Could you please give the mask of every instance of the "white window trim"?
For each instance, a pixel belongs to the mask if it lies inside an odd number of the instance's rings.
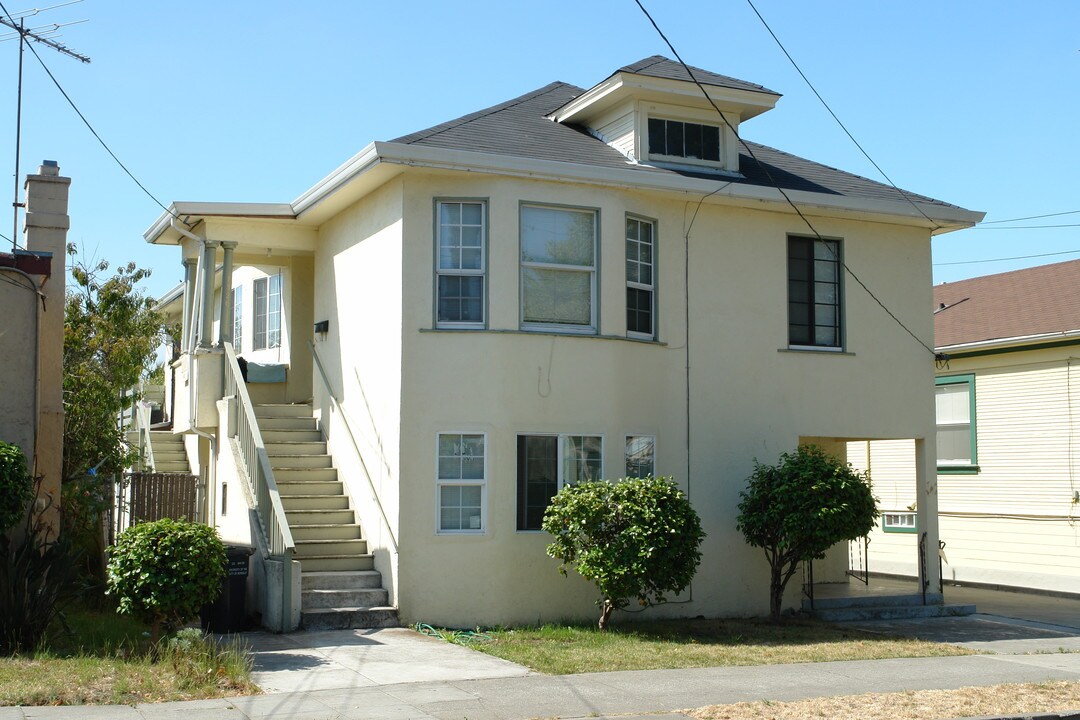
[[[561,491],[566,486],[565,475],[565,463],[566,439],[572,437],[599,437],[601,442],[599,479],[605,479],[605,455],[607,451],[606,436],[601,433],[579,432],[556,433],[544,432],[520,432],[515,434],[515,453],[518,446],[518,439],[522,437],[557,437],[557,483],[556,492]],[[516,529],[517,533],[539,533],[544,531],[537,529]],[[515,501],[515,518],[520,510],[519,505],[521,498],[517,497]],[[515,466],[520,459],[515,458]],[[515,486],[519,479],[515,476]]]
[[[442,329],[483,329],[487,328],[488,304],[488,286],[489,280],[487,276],[488,228],[488,203],[486,198],[436,198],[434,223],[435,227],[435,245],[434,249],[435,281],[434,296],[435,327]],[[442,269],[441,264],[441,206],[445,204],[477,204],[481,206],[481,269]],[[482,289],[481,306],[482,320],[478,322],[439,321],[439,298],[438,294],[439,278],[443,276],[455,277],[466,276],[478,276],[482,278]]]
[[[234,351],[239,355],[243,353],[243,341],[244,337],[243,326],[243,315],[244,299],[245,293],[243,284],[234,287],[232,300],[233,306],[233,326],[232,330]]]
[[[598,317],[599,293],[599,262],[600,212],[598,208],[531,202],[521,202],[519,206],[518,228],[519,236],[518,264],[520,324],[522,330],[587,335],[596,335],[599,331]],[[529,261],[523,259],[524,238],[522,230],[523,224],[523,210],[528,207],[592,214],[593,220],[593,265],[585,266]],[[571,272],[590,273],[590,325],[532,322],[525,320],[525,293],[524,272],[526,268]]]
[[[647,284],[626,280],[626,287],[636,289],[649,291],[651,295],[651,302],[650,313],[652,328],[652,333],[650,334],[627,330],[627,337],[644,340],[654,340],[658,339],[657,286],[657,220],[640,216],[630,213],[626,213],[626,220],[632,220],[641,223],[648,223],[652,228],[652,259],[650,264],[653,283]],[[629,239],[625,237],[625,228],[624,230],[624,254],[626,244]],[[624,268],[626,259],[624,256]]]
[[[624,436],[623,453],[623,471],[626,472],[626,463],[627,459],[626,452],[626,443],[632,438],[651,438],[653,445],[653,476],[656,477],[656,466],[658,451],[657,435],[654,433],[646,433],[628,433]]]
[[[489,467],[489,445],[487,432],[474,430],[443,430],[436,433],[435,438],[435,498],[434,502],[435,514],[435,534],[443,536],[484,535],[488,534],[488,487]],[[482,480],[467,480],[443,479],[439,478],[440,440],[443,435],[479,435],[483,437],[484,449],[484,476]],[[445,530],[441,528],[441,490],[442,486],[481,486],[481,528],[477,530],[473,529]]]
[[[280,271],[273,274],[268,274],[262,277],[255,278],[252,283],[252,351],[280,349],[283,345],[284,323],[284,274]],[[271,295],[270,290],[271,280],[275,277],[279,278],[278,283],[278,340],[276,344],[270,344],[270,301]],[[266,284],[264,316],[265,320],[264,340],[265,345],[259,346],[257,329],[258,319],[260,309],[257,304],[257,295],[256,288],[261,282]]]
[[[636,144],[636,156],[647,164],[655,164],[662,167],[685,167],[707,169],[742,178],[739,168],[738,139],[733,136],[732,127],[737,136],[739,124],[739,116],[729,113],[723,114],[727,121],[717,116],[715,110],[697,110],[689,108],[678,108],[645,102],[637,104],[636,111],[637,124],[635,128]],[[648,121],[651,118],[706,125],[717,125],[720,129],[719,162],[674,156],[650,152],[648,138]]]

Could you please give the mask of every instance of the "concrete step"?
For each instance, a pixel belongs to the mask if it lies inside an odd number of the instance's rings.
[[[326,590],[322,589],[302,591],[302,609],[306,611],[328,608],[357,608],[384,607],[388,605],[388,591],[382,588],[361,589]]]
[[[374,570],[361,570],[359,571],[304,571],[301,576],[302,584],[302,590],[325,590],[381,588],[381,574]]]
[[[265,433],[263,438],[268,455],[272,458],[282,455],[325,455],[327,452],[327,443],[323,441],[303,441],[299,440],[294,442],[276,441],[266,440]]]
[[[170,431],[153,430],[149,432],[151,440],[155,444],[159,442],[183,444],[183,434],[174,433]]]
[[[920,606],[924,604],[922,594],[914,593],[913,594],[879,595],[815,598],[813,605],[813,610],[826,610],[862,607],[893,607]],[[927,592],[926,597],[926,605],[939,605],[943,603],[943,597],[941,593]],[[809,599],[804,598],[802,602],[802,608],[807,611],[811,610]]]
[[[337,540],[312,540],[296,541],[296,558],[301,559],[308,557],[328,557],[332,556],[353,557],[367,554],[367,544],[365,539],[339,539]]]
[[[369,570],[374,570],[373,556],[369,554],[348,556],[334,555],[296,557],[301,563],[302,572],[348,571]]]
[[[275,472],[275,479],[281,496],[290,495],[343,495],[343,483],[339,481],[295,480],[280,480]]]
[[[826,610],[815,610],[813,616],[823,621],[832,622],[909,619],[964,616],[973,614],[977,611],[975,605],[958,605],[934,604],[930,605],[883,607],[854,607]]]
[[[257,404],[254,408],[256,418],[271,417],[312,417],[312,406],[309,404]]]
[[[288,468],[274,467],[273,470],[276,482],[319,481],[336,481],[338,476],[336,468]]]
[[[331,608],[301,611],[301,626],[306,630],[318,630],[364,628],[400,627],[400,622],[397,616],[397,609],[392,607],[376,607],[366,608],[359,607],[355,608]]]
[[[318,431],[318,419],[311,416],[303,417],[258,417],[258,424],[261,431],[274,430],[295,430]]]
[[[327,455],[279,454],[271,457],[271,467],[276,471],[280,468],[329,468],[333,465],[331,456]]]
[[[155,462],[180,462],[187,463],[187,456],[185,452],[176,452],[164,451],[154,448],[154,456]]]
[[[155,458],[155,466],[154,471],[160,473],[190,473],[190,466],[186,461],[182,462],[168,461],[163,462]]]
[[[295,541],[318,540],[341,540],[362,539],[362,533],[359,524],[353,523],[329,524],[312,524],[304,525],[290,523],[290,531]]]
[[[342,495],[293,495],[291,496],[282,496],[281,500],[284,508],[287,512],[297,510],[349,510],[349,497]]]
[[[283,429],[263,429],[260,425],[260,431],[264,443],[268,444],[281,442],[294,443],[302,442],[306,443],[317,442],[322,442],[323,438],[320,430],[305,430],[301,429],[297,430]]]
[[[340,524],[352,524],[356,522],[354,511],[350,509],[321,510],[317,509],[304,509],[290,510],[286,507],[286,519],[290,527],[297,526],[331,525]]]

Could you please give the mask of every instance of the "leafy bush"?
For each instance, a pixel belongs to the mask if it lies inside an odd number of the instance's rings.
[[[0,441],[0,535],[12,528],[24,517],[33,495],[33,480],[27,469],[26,459],[21,449],[16,445]]]
[[[648,478],[609,482],[601,480],[565,486],[553,499],[544,517],[542,528],[554,536],[554,541],[547,546],[547,554],[562,561],[559,571],[565,575],[567,565],[572,566],[582,577],[595,583],[601,594],[599,628],[604,630],[613,611],[625,607],[633,597],[643,606],[665,602],[664,593],[682,591],[690,582],[702,557],[698,547],[704,537],[699,518],[686,497],[669,478]]]
[[[110,552],[107,574],[107,593],[118,597],[118,612],[135,615],[152,625],[152,640],[157,641],[163,627],[167,631],[196,617],[202,606],[216,599],[224,575],[225,549],[215,529],[185,520],[162,519],[157,521],[134,525],[120,534]]]
[[[66,627],[63,612],[64,606],[79,594],[78,571],[78,555],[72,548],[67,535],[55,536],[53,527],[42,519],[52,509],[52,498],[38,508],[34,503],[24,509],[26,522],[23,532],[16,537],[0,534],[0,656],[34,650],[49,637],[49,632]]]
[[[851,465],[828,454],[814,445],[802,445],[793,453],[783,453],[775,467],[756,463],[746,490],[742,491],[737,526],[749,544],[763,549],[770,566],[770,612],[774,621],[780,618],[783,594],[787,584],[802,562],[823,558],[828,549],[840,542],[853,540],[868,534],[879,514],[872,491],[869,473],[858,473]]]

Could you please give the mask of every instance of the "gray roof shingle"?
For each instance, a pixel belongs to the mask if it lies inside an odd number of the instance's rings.
[[[671,60],[663,56],[655,55],[638,61],[620,68],[616,72],[624,72],[654,77],[684,81],[693,81],[690,75],[682,64]],[[692,66],[688,66],[697,80],[703,85],[711,85],[721,87],[765,93],[779,96],[779,94],[760,85],[725,76]]]
[[[554,82],[517,98],[396,139],[390,142],[526,158],[552,160],[611,168],[628,169],[643,173],[658,173],[734,182],[738,184],[773,187],[768,175],[782,188],[858,199],[904,201],[900,193],[890,186],[756,143],[744,141],[761,163],[755,162],[744,147],[740,149],[740,172],[746,177],[734,179],[713,174],[635,164],[580,126],[556,123],[545,116],[584,92],[582,88],[560,82]],[[957,206],[905,191],[912,200],[952,208]],[[657,62],[645,67],[646,71],[667,72],[667,66]],[[632,68],[657,58],[650,58],[626,67]],[[747,85],[762,90],[760,86]]]

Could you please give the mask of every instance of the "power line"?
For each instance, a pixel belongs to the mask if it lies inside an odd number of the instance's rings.
[[[911,330],[882,302],[830,246],[788,194],[774,178],[767,165],[759,159],[748,144],[741,137],[714,101],[672,44],[643,5],[641,0],[633,0],[652,25],[706,99],[751,158],[764,173],[770,183],[779,193],[813,234],[830,252],[836,261],[880,307],[891,318],[921,346],[936,358],[938,353]]]
[[[927,215],[909,196],[905,191],[898,187],[851,133],[811,82],[791,55],[751,0],[747,0],[747,2],[778,46],[817,98],[852,142],[888,183],[921,215],[932,224],[935,230],[942,228]]]
[[[29,49],[62,95],[94,137],[118,165],[139,188],[155,203],[171,216],[178,217],[162,203],[141,183],[105,142],[80,110],[38,54],[32,45],[28,44]],[[0,8],[10,20],[11,16],[0,0]]]
[[[984,221],[978,224],[980,225],[997,224],[1014,222],[1053,217],[1075,214],[1080,214],[1080,210],[1070,211],[1058,212],[1040,215],[1015,218],[1009,219],[989,221]]]
[[[1048,229],[1059,228],[1080,227],[1080,224],[1061,224],[1059,225],[1046,225],[1024,226],[996,227],[982,227],[981,225],[977,225],[971,228],[973,230],[1005,230],[1028,229]]]
[[[1080,253],[1080,249],[1071,251],[1064,251],[1030,255],[991,259],[937,263],[933,263],[933,267],[960,265],[965,265],[1006,261],[1046,257]]]

